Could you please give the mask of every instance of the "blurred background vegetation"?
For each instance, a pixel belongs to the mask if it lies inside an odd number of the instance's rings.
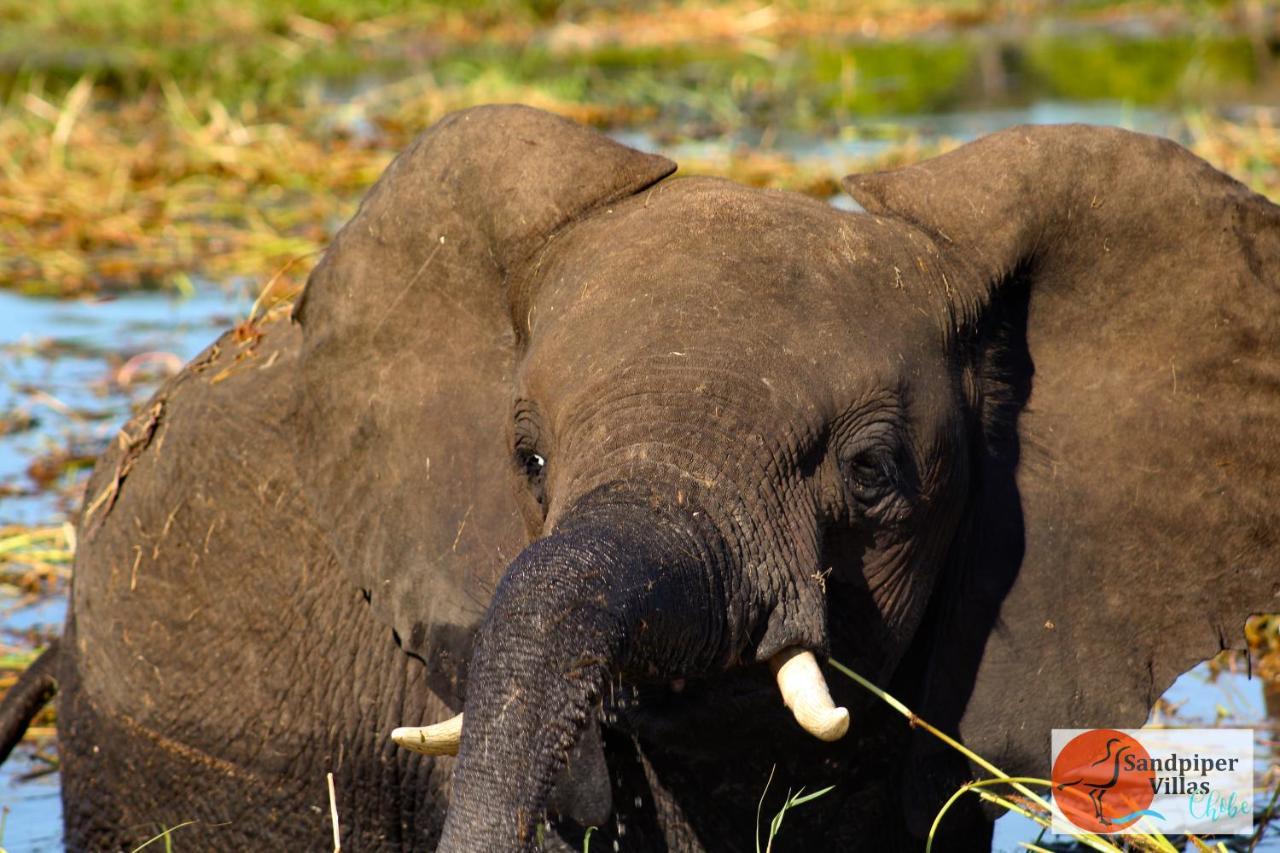
[[[1259,189],[1276,193],[1275,112],[1250,108],[1280,102],[1280,11],[1262,0],[1115,2],[828,0],[621,3],[544,0],[414,3],[403,0],[169,0],[0,0],[0,286],[57,295],[137,288],[188,288],[192,281],[269,277],[295,260],[276,280],[283,290],[297,285],[332,232],[396,149],[446,111],[480,102],[523,100],[679,153],[686,170],[726,172],[749,182],[833,194],[839,170],[919,157],[955,139],[1001,125],[1000,111],[1098,103],[1170,121],[1166,128]],[[970,126],[950,127],[928,119],[971,117]]]

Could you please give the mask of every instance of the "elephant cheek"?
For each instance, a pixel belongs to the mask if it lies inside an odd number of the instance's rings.
[[[861,563],[842,576],[832,576],[827,585],[830,604],[843,615],[832,621],[833,646],[849,657],[854,665],[871,672],[892,673],[915,637],[939,577],[945,574],[946,547],[919,548],[900,542],[884,548],[864,551]]]

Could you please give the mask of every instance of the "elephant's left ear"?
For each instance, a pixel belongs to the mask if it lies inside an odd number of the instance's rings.
[[[1013,774],[1046,775],[1051,727],[1140,726],[1153,703],[1181,672],[1226,647],[1241,647],[1248,614],[1280,609],[1280,209],[1168,140],[1113,129],[1062,126],[1014,128],[904,170],[847,178],[848,189],[872,215],[897,218],[926,233],[951,259],[949,330],[974,381],[978,499],[956,575],[938,607],[930,703],[945,718],[948,698],[965,741]]]
[[[389,166],[314,271],[295,315],[303,330],[301,403],[298,412],[300,475],[320,526],[352,580],[367,592],[376,615],[394,628],[405,648],[426,660],[439,690],[455,693],[470,652],[471,635],[501,572],[526,542],[516,496],[510,434],[516,345],[508,296],[511,284],[557,229],[611,201],[643,189],[674,171],[674,163],[620,145],[589,129],[541,111],[517,106],[494,106],[451,114],[423,134]]]

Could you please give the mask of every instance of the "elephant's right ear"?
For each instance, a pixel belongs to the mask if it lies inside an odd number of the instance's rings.
[[[904,170],[849,178],[846,186],[871,214],[898,219],[923,232],[947,256],[946,312],[975,411],[975,509],[950,586],[935,596],[935,641],[925,717],[958,727],[967,743],[1014,775],[1047,775],[1051,728],[1140,727],[1153,703],[1181,672],[1225,647],[1241,647],[1246,616],[1280,608],[1280,209],[1169,140],[1115,129],[1075,126],[1012,128]]]
[[[375,615],[394,628],[405,649],[427,660],[436,688],[455,695],[470,654],[470,638],[501,572],[526,542],[517,502],[509,435],[515,343],[507,283],[556,230],[597,207],[647,187],[675,171],[673,162],[627,148],[574,123],[531,108],[495,105],[451,114],[423,134],[389,166],[314,271],[295,314],[303,329],[302,392],[298,413],[301,477],[318,522],[352,580],[368,593]]]

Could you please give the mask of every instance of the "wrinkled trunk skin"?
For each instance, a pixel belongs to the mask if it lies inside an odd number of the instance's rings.
[[[549,536],[531,545],[511,564],[499,585],[479,632],[469,672],[463,737],[454,777],[454,787],[440,851],[531,850],[554,780],[599,703],[606,682],[616,673],[666,680],[723,666],[729,652],[723,550],[688,512],[664,513],[645,503],[607,494],[594,494],[583,500]]]

